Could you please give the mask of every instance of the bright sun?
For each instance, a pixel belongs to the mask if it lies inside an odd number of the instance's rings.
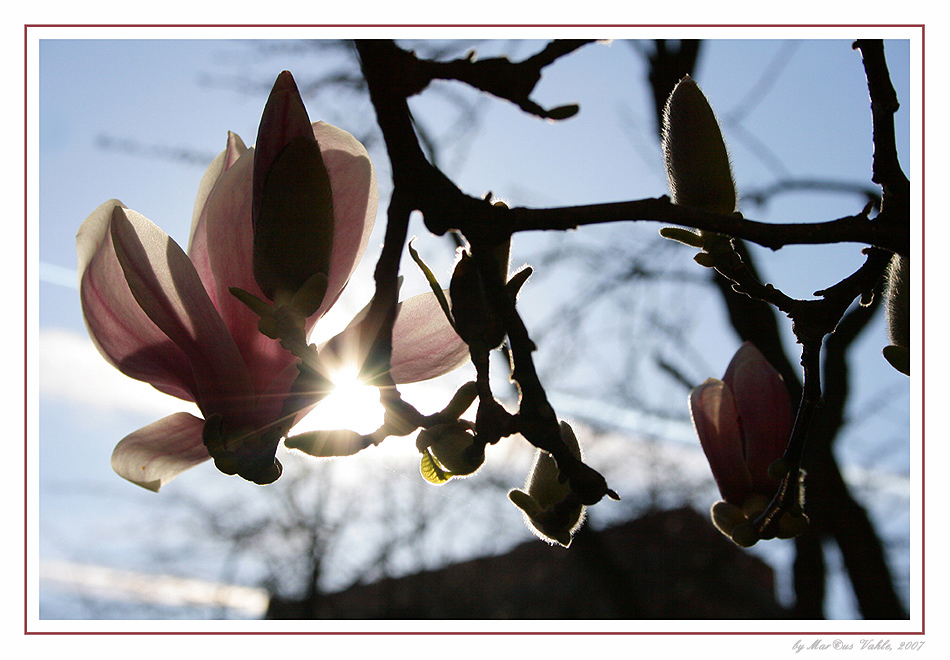
[[[378,390],[361,382],[358,377],[358,370],[354,367],[344,367],[335,373],[332,379],[334,386],[331,393],[294,427],[294,433],[315,430],[328,430],[347,429],[366,434],[375,431],[383,422],[384,410],[380,403]]]

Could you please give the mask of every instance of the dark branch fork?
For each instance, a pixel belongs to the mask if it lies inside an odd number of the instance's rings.
[[[551,209],[509,208],[467,195],[426,159],[413,128],[407,98],[424,90],[435,79],[454,79],[514,103],[530,114],[549,119],[568,118],[578,110],[572,104],[546,111],[529,98],[545,66],[585,45],[586,41],[553,41],[535,56],[516,63],[504,58],[466,58],[443,63],[423,60],[399,48],[393,41],[356,41],[363,70],[391,162],[394,184],[384,247],[375,272],[377,292],[369,317],[379,319],[372,354],[376,384],[384,388],[383,403],[424,424],[424,418],[403,401],[385,374],[391,352],[391,330],[396,301],[396,284],[411,211],[420,210],[428,229],[438,236],[453,230],[464,235],[485,285],[487,301],[502,321],[511,347],[512,379],[518,384],[521,396],[519,411],[513,415],[501,410],[487,387],[487,359],[472,348],[479,379],[479,433],[490,442],[519,431],[535,446],[550,452],[580,498],[590,505],[606,495],[613,496],[602,476],[573,457],[559,437],[557,417],[548,401],[531,357],[535,346],[489,254],[517,232],[574,229],[585,225],[624,221],[654,221],[751,241],[775,250],[787,245],[850,242],[865,245],[866,262],[853,274],[830,288],[816,293],[816,300],[793,300],[774,287],[758,281],[745,266],[729,240],[723,237],[712,263],[741,293],[769,302],[788,315],[803,350],[804,389],[797,420],[785,457],[787,473],[771,507],[755,522],[762,539],[770,536],[781,513],[799,501],[799,473],[808,425],[820,401],[819,357],[822,342],[834,329],[856,297],[867,303],[881,279],[891,254],[909,255],[909,182],[899,166],[894,137],[893,115],[898,106],[884,58],[882,41],[857,41],[854,46],[862,52],[870,92],[874,132],[873,181],[882,187],[882,210],[872,219],[869,206],[856,215],[815,223],[772,224],[675,205],[666,197]]]

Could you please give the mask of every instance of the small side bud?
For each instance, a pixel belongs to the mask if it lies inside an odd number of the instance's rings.
[[[568,104],[566,105],[557,107],[547,111],[546,116],[548,119],[555,120],[562,120],[575,116],[579,111],[579,104]]]
[[[741,524],[747,522],[747,517],[740,508],[725,501],[718,501],[712,505],[710,512],[711,519],[716,528],[725,535],[731,538],[733,531]]]
[[[228,428],[223,417],[219,414],[212,414],[206,419],[202,432],[203,443],[214,461],[216,468],[226,475],[238,475],[247,480],[260,485],[270,484],[278,479],[282,472],[282,465],[275,456],[277,445],[280,439],[280,429],[266,429],[262,432]]]
[[[704,239],[702,235],[695,231],[678,227],[662,227],[659,231],[661,236],[669,240],[673,240],[689,246],[701,249],[704,247]]]
[[[809,524],[809,520],[807,516],[803,514],[794,515],[790,513],[785,513],[779,520],[778,529],[776,533],[776,538],[783,539],[790,539],[802,535],[808,528]]]
[[[770,465],[768,469],[768,474],[769,478],[778,481],[784,478],[790,471],[790,467],[787,461],[783,458],[779,458]]]
[[[741,509],[744,515],[749,519],[753,519],[766,511],[770,503],[770,499],[759,493],[752,493],[742,504]]]
[[[348,456],[353,455],[374,444],[371,437],[363,435],[351,430],[318,430],[288,437],[285,441],[285,446],[290,449],[296,449],[312,456],[324,458]]]
[[[448,404],[440,413],[457,419],[470,407],[477,397],[478,393],[477,384],[473,381],[469,381],[460,386]]]

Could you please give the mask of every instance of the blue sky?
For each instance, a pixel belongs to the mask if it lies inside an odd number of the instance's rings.
[[[195,192],[206,163],[223,148],[228,129],[252,144],[269,83],[281,69],[291,69],[299,82],[341,60],[341,55],[261,54],[258,43],[229,39],[172,40],[82,39],[83,32],[63,30],[40,42],[37,66],[39,137],[38,223],[39,441],[38,445],[39,558],[94,562],[120,568],[146,568],[148,562],[133,520],[165,516],[161,498],[119,480],[108,467],[112,447],[126,434],[162,416],[187,407],[115,372],[96,353],[84,331],[75,285],[75,233],[84,218],[103,201],[115,197],[149,217],[183,245],[187,240]],[[479,196],[488,190],[518,206],[554,206],[655,196],[666,193],[649,101],[643,94],[642,63],[633,48],[621,41],[588,46],[547,69],[534,97],[544,107],[579,101],[582,113],[567,122],[552,124],[527,117],[510,104],[486,99],[481,127],[461,148],[443,153],[445,171],[467,192]],[[740,192],[762,188],[779,176],[822,177],[865,183],[870,171],[869,114],[863,70],[846,34],[751,31],[748,36],[776,38],[710,41],[695,76],[723,122]],[[849,465],[911,479],[916,449],[907,444],[911,397],[907,381],[882,363],[883,323],[879,320],[862,344],[857,370],[855,418],[876,407],[881,411],[849,430],[839,447]],[[767,278],[791,295],[802,297],[838,281],[861,262],[856,246],[787,249],[762,255]],[[920,154],[914,151],[914,50],[907,41],[888,42],[888,61],[903,109],[898,121],[898,142],[905,171],[915,180]],[[720,376],[737,345],[714,302],[695,297],[686,306],[704,322],[691,331],[703,359],[696,376]],[[862,204],[853,197],[788,195],[763,208],[742,209],[750,217],[777,222],[824,220],[856,213]],[[306,99],[311,118],[324,119],[356,134],[373,126],[371,110],[364,98],[353,106],[325,93]],[[437,135],[457,119],[457,112],[436,91],[412,102],[417,118]],[[517,237],[513,251],[516,265],[557,242],[610,240],[606,229],[561,236]],[[374,241],[366,262],[349,289],[353,297],[326,326],[339,327],[368,300]],[[167,489],[227,491],[236,484],[206,465],[172,483]],[[447,283],[452,254],[417,221],[411,230],[421,236],[416,245]],[[548,318],[550,295],[528,283],[523,297],[527,317],[539,325]],[[538,44],[511,42],[475,44],[483,56],[502,51],[517,59],[533,53]],[[378,231],[383,225],[388,189],[385,157],[378,143],[372,152],[382,186]],[[554,386],[570,393],[592,376],[579,365]],[[416,478],[411,463],[396,447],[387,473]],[[734,123],[748,96],[760,88],[766,90],[751,110]],[[409,269],[404,293],[424,291],[421,278]],[[645,240],[657,227],[634,227],[624,240]],[[222,84],[237,79],[259,83],[252,92]],[[193,163],[167,157],[179,149],[196,156]],[[444,90],[467,98],[477,96],[455,84]],[[692,263],[685,247],[677,256],[684,270]],[[510,541],[526,540],[530,535],[516,526]],[[559,275],[571,284],[581,281],[576,272]],[[762,148],[779,155],[780,163],[762,157]],[[896,526],[910,527],[909,511]],[[401,446],[412,459],[411,443]]]

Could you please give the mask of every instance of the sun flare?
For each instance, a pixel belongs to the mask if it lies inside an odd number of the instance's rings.
[[[294,427],[294,433],[316,430],[331,430],[346,429],[366,434],[375,431],[383,423],[384,411],[379,399],[379,390],[366,384],[359,379],[358,370],[354,367],[343,367],[332,376],[333,388],[332,392]]]

